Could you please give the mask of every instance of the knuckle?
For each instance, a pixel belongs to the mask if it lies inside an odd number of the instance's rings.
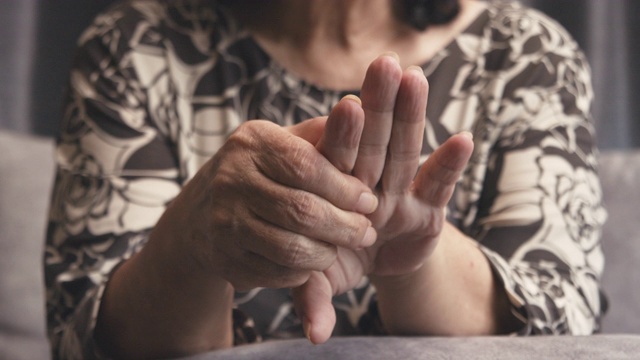
[[[219,167],[214,176],[210,181],[212,185],[207,187],[210,192],[216,191],[216,193],[229,195],[235,192],[239,185],[238,181],[234,175],[234,171],[225,166]]]
[[[320,243],[326,246],[324,248],[321,252],[314,253],[313,260],[314,265],[313,270],[321,271],[326,269],[330,267],[336,260],[338,255],[338,250],[336,246],[326,243]]]
[[[366,216],[359,214],[347,212],[341,219],[339,228],[338,226],[334,227],[338,236],[340,237],[340,246],[351,248],[359,248],[363,241],[366,231],[372,223]]]
[[[285,203],[287,213],[290,222],[296,229],[312,227],[317,225],[321,216],[322,216],[320,207],[314,197],[310,194],[303,192],[295,192]]]
[[[308,259],[311,255],[309,251],[296,237],[292,237],[288,242],[283,253],[283,259],[284,265],[293,268],[300,268],[304,266]]]
[[[313,270],[320,271],[329,267],[335,260],[337,256],[337,248],[327,243],[319,242],[312,244],[307,241],[300,241],[301,239],[296,236],[286,245],[282,258],[282,265],[292,269],[303,270]]]
[[[242,124],[229,136],[225,142],[225,147],[246,147],[251,145],[256,137],[258,132],[256,128],[256,124],[250,121]]]
[[[317,166],[322,163],[312,144],[279,130],[274,123],[262,121],[249,121],[238,128],[227,141],[233,146],[254,150],[248,156],[264,174],[276,180],[289,184],[298,184],[302,182],[311,181],[318,175]]]
[[[358,248],[362,242],[364,236],[364,232],[368,225],[366,224],[360,224],[356,225],[352,225],[343,227],[341,232],[346,245],[353,248]]]
[[[240,124],[232,134],[232,137],[237,136],[241,138],[247,137],[252,138],[257,137],[262,132],[267,131],[269,126],[271,123],[267,121],[247,121]]]
[[[305,146],[306,143],[300,143],[298,139],[289,139],[284,149],[286,156],[282,157],[283,162],[283,166],[288,173],[296,179],[304,182],[309,181],[313,181],[318,170],[319,164],[318,158],[314,152],[310,150],[310,146]]]
[[[340,158],[337,159],[333,161],[333,165],[339,170],[344,173],[350,173],[352,170],[352,163],[350,159]]]
[[[352,176],[343,176],[332,183],[331,189],[335,198],[334,205],[343,210],[353,210],[355,207],[360,197],[361,193],[365,190],[363,182]]]
[[[273,131],[276,125],[268,121],[256,120],[252,120],[243,123],[236,128],[226,140],[223,146],[224,149],[229,150],[233,149],[237,150],[241,150],[245,153],[249,150],[256,152],[262,152],[264,149],[274,145],[273,143],[277,143],[278,138]]]
[[[358,151],[359,156],[363,156],[380,157],[386,156],[387,152],[387,145],[379,144],[373,144],[360,143]]]
[[[391,148],[388,155],[391,161],[399,162],[418,161],[421,151],[420,149],[408,149],[404,147],[400,147]]]

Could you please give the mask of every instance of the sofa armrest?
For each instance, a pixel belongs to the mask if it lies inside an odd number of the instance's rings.
[[[0,132],[0,359],[47,359],[50,352],[45,332],[45,312],[44,287],[42,263],[46,216],[53,176],[53,140],[4,132]]]

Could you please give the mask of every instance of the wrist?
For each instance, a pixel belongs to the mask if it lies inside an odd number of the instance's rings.
[[[435,240],[436,244],[434,248],[413,271],[407,272],[402,274],[386,275],[377,275],[373,274],[369,275],[372,284],[376,287],[378,291],[389,289],[389,291],[400,291],[413,288],[417,285],[424,286],[428,285],[428,278],[439,272],[443,267],[446,255],[444,250],[445,245],[441,233],[441,238]]]
[[[398,275],[387,275],[383,276],[377,275],[369,275],[371,283],[376,289],[378,295],[379,305],[390,309],[398,305],[400,300],[405,301],[411,301],[410,299],[426,291],[430,288],[434,286],[434,278],[445,276],[447,274],[440,274],[444,267],[437,265],[438,259],[434,258],[427,261],[419,268],[412,272]]]
[[[190,258],[187,241],[189,234],[185,232],[179,217],[171,216],[180,210],[174,212],[168,209],[156,225],[143,249],[124,262],[111,275],[102,300],[96,326],[96,341],[106,349],[111,349],[116,357],[138,358],[149,357],[162,357],[168,354],[188,354],[231,346],[233,341],[232,324],[233,288],[221,277],[203,270],[201,266]]]
[[[457,291],[456,286],[455,271],[452,271],[459,256],[451,251],[455,251],[457,240],[450,237],[451,232],[445,229],[452,225],[445,223],[445,227],[441,233],[436,246],[429,256],[424,260],[421,267],[412,272],[393,276],[371,276],[371,282],[376,288],[378,295],[378,306],[381,319],[388,332],[392,334],[405,335],[452,335],[458,333],[456,327],[449,327],[452,322],[448,316],[461,300],[459,295],[454,295]]]
[[[191,282],[196,287],[206,287],[224,290],[233,289],[230,285],[217,270],[215,266],[210,266],[209,256],[203,251],[197,251],[198,244],[209,243],[209,239],[200,239],[205,231],[199,231],[195,225],[200,222],[195,219],[201,214],[190,214],[189,207],[182,206],[183,199],[178,197],[167,209],[158,222],[150,235],[150,239],[143,250],[146,265],[149,271],[156,274],[163,282],[175,282],[182,286],[187,286]]]

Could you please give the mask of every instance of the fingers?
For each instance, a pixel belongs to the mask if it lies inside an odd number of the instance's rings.
[[[356,249],[372,245],[375,241],[375,231],[366,217],[357,213],[340,209],[320,197],[309,192],[285,187],[266,179],[248,188],[247,198],[253,200],[246,204],[254,215],[275,227],[319,241],[325,242],[333,245]],[[272,232],[271,237],[276,234]]]
[[[332,110],[327,120],[324,133],[317,145],[318,151],[323,155],[340,171],[347,174],[351,174],[357,157],[360,140],[364,123],[364,112],[362,108],[360,99],[352,95],[348,95],[339,102]]]
[[[464,132],[451,137],[432,154],[422,166],[414,183],[416,195],[423,201],[435,207],[444,208],[451,197],[456,183],[467,164],[473,151],[473,143],[472,136],[469,132]]]
[[[328,162],[312,144],[271,123],[255,121],[244,126],[231,136],[218,154],[224,161],[213,162],[212,172],[215,176],[197,177],[203,188],[213,189],[193,194],[194,198],[211,198],[214,206],[210,220],[211,231],[218,234],[219,246],[230,259],[246,259],[247,254],[253,254],[271,263],[276,271],[282,274],[282,269],[288,269],[294,273],[298,271],[323,270],[330,266],[335,259],[337,246],[353,249],[358,249],[372,245],[377,237],[370,221],[362,214],[374,211],[377,201],[369,189],[354,177],[342,173]],[[268,268],[265,264],[262,270],[268,275]],[[243,277],[239,275],[235,282],[240,282]]]
[[[393,121],[395,103],[402,76],[402,70],[395,56],[383,55],[372,62],[367,71],[361,91],[362,104],[365,116],[365,123],[361,138],[356,162],[354,167],[353,174],[371,188],[375,188],[380,178],[384,168]]]
[[[292,134],[305,140],[315,146],[317,144],[324,132],[326,121],[327,123],[327,116],[323,116],[310,119],[294,125],[283,128],[288,131]]]
[[[335,260],[337,252],[336,246],[327,242],[321,241],[287,230],[256,217],[248,216],[245,236],[237,240],[239,247],[245,250],[259,255],[278,265],[293,269],[304,270],[315,270],[320,271],[329,267]]]
[[[403,72],[395,56],[383,55],[374,61],[369,68],[362,89],[362,105],[366,116],[358,154],[353,174],[370,187],[382,186],[385,192],[397,193],[409,190],[419,164],[419,158],[422,146],[428,91],[428,83],[422,69],[418,67],[410,67]]]
[[[336,322],[336,317],[332,302],[333,291],[328,279],[320,272],[312,272],[306,283],[292,290],[293,300],[296,311],[303,323],[303,327],[306,337],[314,344],[320,344],[326,342],[330,337]]]
[[[384,170],[382,177],[382,188],[389,193],[400,193],[409,189],[418,167],[424,134],[425,121],[428,91],[428,83],[422,69],[418,67],[409,67],[403,74],[401,83],[398,92],[394,110],[393,123]]]
[[[259,121],[252,121],[252,126],[242,126],[228,141],[234,140],[241,143],[250,142],[254,150],[251,154],[253,162],[258,170],[266,177],[286,187],[305,191],[316,195],[341,209],[366,214],[373,212],[376,206],[375,198],[369,188],[355,178],[344,174],[329,162],[312,144],[269,122]]]

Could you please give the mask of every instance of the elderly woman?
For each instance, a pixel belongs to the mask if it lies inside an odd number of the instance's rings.
[[[452,335],[494,334],[587,334],[598,331],[604,304],[599,285],[603,264],[599,231],[606,215],[601,205],[590,106],[592,96],[588,67],[576,44],[561,27],[543,15],[512,2],[465,0],[388,0],[158,1],[141,0],[115,6],[97,18],[80,39],[58,146],[58,168],[45,256],[49,331],[55,358],[105,357],[144,358],[184,355],[269,339],[305,336],[320,344],[332,335],[373,334]]]

